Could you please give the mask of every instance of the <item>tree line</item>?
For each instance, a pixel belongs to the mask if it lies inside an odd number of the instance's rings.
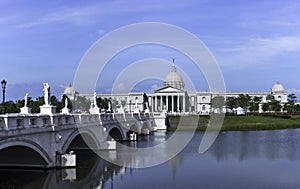
[[[212,99],[212,107],[215,108],[222,108],[219,106],[226,105],[227,108],[232,109],[240,107],[251,112],[258,112],[260,104],[262,104],[262,107],[261,107],[264,112],[281,112],[281,109],[282,110],[290,114],[299,113],[300,111],[300,105],[295,103],[297,103],[297,99],[296,95],[293,93],[288,95],[287,102],[282,106],[280,102],[280,101],[275,99],[274,95],[269,94],[266,98],[266,102],[264,103],[262,103],[262,102],[262,97],[254,96],[252,97],[248,95],[240,94],[236,97],[228,97],[225,104],[225,100],[223,96],[217,96]]]

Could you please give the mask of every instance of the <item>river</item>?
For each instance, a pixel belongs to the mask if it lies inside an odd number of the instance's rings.
[[[103,160],[90,151],[75,152],[78,154],[78,167],[70,169],[33,170],[31,169],[0,169],[0,188],[106,188],[125,189],[140,188],[144,189],[171,188],[231,188],[271,188],[275,189],[292,188],[300,188],[300,129],[285,129],[287,130],[228,132],[222,132],[209,150],[203,154],[198,154],[198,149],[203,133],[197,131],[190,142],[182,152],[167,162],[153,167],[140,169],[117,166]],[[127,142],[126,145],[140,147],[145,147],[157,144],[167,139],[173,133],[156,132],[152,135],[141,138],[137,143],[133,142]],[[129,152],[122,150],[122,147],[118,146],[118,152],[106,152],[113,158],[117,158],[122,156],[131,157]],[[186,135],[188,132],[180,132],[179,135]],[[128,159],[128,163],[132,163],[132,159]]]

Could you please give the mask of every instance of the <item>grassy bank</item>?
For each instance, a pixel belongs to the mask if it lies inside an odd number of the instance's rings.
[[[221,131],[236,131],[259,130],[272,130],[279,129],[296,128],[300,128],[300,116],[291,116],[287,118],[277,117],[264,116],[256,115],[251,115],[247,116],[227,116],[225,117]],[[169,116],[169,121],[170,125],[169,130],[174,130],[176,129],[180,119],[181,119],[183,127],[181,130],[191,130],[189,123],[198,119],[197,126],[198,124],[197,131],[205,131],[208,124],[209,116]]]

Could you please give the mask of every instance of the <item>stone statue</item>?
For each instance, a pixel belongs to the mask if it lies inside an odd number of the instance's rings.
[[[136,97],[135,100],[135,108],[138,109],[138,97]]]
[[[26,93],[24,97],[24,102],[25,100],[24,104],[24,107],[27,107],[28,99],[28,93]]]
[[[134,112],[135,113],[139,113],[138,102],[138,97],[135,98]]]
[[[112,113],[111,100],[111,98],[108,102],[108,110],[111,114]]]
[[[50,91],[50,87],[48,83],[44,83],[44,89],[43,87],[44,95],[44,99],[45,105],[49,105],[50,103],[49,104]]]
[[[96,92],[94,92],[94,94],[93,103],[95,108],[98,108],[97,103],[97,99]]]
[[[66,97],[65,102],[65,107],[63,108],[67,108],[68,104],[68,99]]]

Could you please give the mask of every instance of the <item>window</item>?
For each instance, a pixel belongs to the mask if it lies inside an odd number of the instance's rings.
[[[202,101],[206,101],[206,97],[202,97]]]
[[[206,109],[205,105],[202,105],[202,111],[205,111]]]

